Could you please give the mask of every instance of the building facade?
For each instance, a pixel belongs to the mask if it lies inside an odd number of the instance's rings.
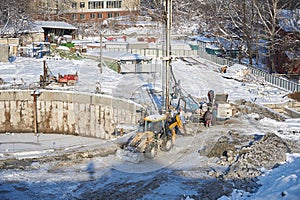
[[[77,22],[81,23],[88,22],[100,22],[109,18],[118,17],[118,16],[135,15],[139,13],[140,7],[140,0],[33,0],[32,2],[35,13],[34,18],[40,20],[62,20],[70,22]]]

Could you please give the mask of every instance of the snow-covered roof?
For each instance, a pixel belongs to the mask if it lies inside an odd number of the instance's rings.
[[[218,37],[220,38],[217,38],[218,41],[222,46],[223,47],[227,50],[238,50],[238,45],[242,44],[240,43],[242,42],[238,40],[230,41],[224,38]]]
[[[147,57],[143,56],[139,54],[132,54],[128,52],[111,51],[107,52],[106,51],[102,52],[103,55],[101,56],[108,58],[110,58],[117,61],[145,61],[152,60]]]
[[[218,46],[214,44],[210,45],[207,45],[206,48],[207,48],[215,50],[219,50],[222,49]]]
[[[45,28],[52,28],[63,29],[76,30],[77,28],[72,25],[62,21],[36,21],[35,24],[40,27]]]
[[[4,29],[2,31],[3,34],[12,34],[19,33],[17,34],[24,33],[44,33],[44,31],[42,27],[38,26],[34,23],[27,23],[29,24],[25,25],[22,27],[17,26],[10,24]]]
[[[199,41],[207,43],[211,43],[216,41],[215,38],[210,38],[203,36],[198,36],[197,39],[197,41]]]
[[[14,34],[15,32],[20,33],[44,33],[44,29],[42,28],[54,28],[61,29],[76,30],[77,28],[72,25],[65,22],[57,21],[34,21],[36,22],[32,22],[27,25],[24,25],[24,27],[21,27],[17,29],[12,25],[7,26],[6,29],[5,29],[1,31],[5,34]]]
[[[137,54],[129,54],[125,55],[121,57],[120,58],[121,62],[123,59],[124,61],[133,60],[143,60],[147,59],[147,57]]]
[[[44,29],[41,27],[33,23],[31,26],[25,28],[22,32],[25,33],[44,33]]]

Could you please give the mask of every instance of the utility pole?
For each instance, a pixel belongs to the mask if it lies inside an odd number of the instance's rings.
[[[168,111],[170,107],[170,96],[169,92],[170,84],[170,77],[171,57],[171,34],[172,14],[172,0],[165,0],[165,6],[164,4],[165,9],[164,12],[164,16],[165,32],[165,48],[163,62],[164,60],[164,65],[163,65],[165,69],[162,71],[166,74],[162,78],[166,80],[161,81],[163,82],[163,88],[165,100],[165,111],[169,112]]]
[[[99,40],[100,38],[99,43],[100,41],[100,49],[99,62],[98,66],[100,69],[100,74],[102,74],[103,70],[103,62],[102,64],[103,51],[102,46],[103,48],[103,34],[102,32],[103,22],[100,22],[99,29],[99,34],[100,32],[99,38],[100,36]]]
[[[37,137],[38,134],[38,121],[37,117],[38,119],[37,115],[38,117],[37,112],[37,97],[41,95],[39,94],[41,94],[39,90],[35,90],[31,92],[31,96],[33,96],[33,109],[34,113],[33,115],[34,121],[33,119],[34,125],[34,132]]]
[[[99,65],[100,71],[101,74],[102,72],[103,67],[102,64],[102,41],[103,43],[102,38],[103,36],[101,30],[100,33],[100,59],[99,57],[100,61]]]
[[[48,72],[46,62],[46,60],[43,60],[43,75],[42,84],[42,88],[45,88],[46,85],[49,80],[48,79]]]

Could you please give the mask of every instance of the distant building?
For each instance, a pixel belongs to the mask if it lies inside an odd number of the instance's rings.
[[[135,15],[139,13],[140,7],[140,0],[98,0],[81,0],[63,1],[55,0],[57,1],[41,0],[32,0],[32,6],[35,11],[34,18],[38,20],[61,20],[71,22],[80,22],[78,23],[87,22],[100,22],[110,18],[129,15]]]
[[[65,22],[59,21],[36,21],[35,24],[36,26],[41,27],[44,31],[44,41],[47,42],[54,42],[55,38],[53,37],[58,36],[56,37],[61,36],[68,35],[72,36],[73,40],[75,37],[75,35],[77,28],[72,25]]]

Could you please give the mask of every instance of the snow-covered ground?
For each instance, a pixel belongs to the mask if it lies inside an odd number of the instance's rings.
[[[249,114],[237,119],[241,122],[214,126],[208,129],[193,127],[193,135],[187,136],[178,136],[174,149],[169,152],[159,152],[159,155],[152,160],[146,160],[139,164],[125,162],[115,155],[85,159],[80,158],[55,160],[43,163],[38,161],[31,163],[29,167],[24,169],[1,169],[0,174],[0,199],[136,199],[204,199],[248,199],[299,199],[300,189],[300,161],[299,154],[289,154],[287,161],[278,167],[271,170],[260,169],[265,173],[257,179],[261,185],[255,193],[250,193],[240,190],[236,190],[220,197],[213,189],[218,188],[222,182],[216,182],[208,176],[207,171],[220,169],[214,165],[213,160],[199,155],[198,151],[219,136],[233,129],[245,135],[277,133],[280,137],[300,141],[300,120],[296,119],[283,122],[278,122],[272,119],[266,118],[259,120]],[[206,98],[208,90],[213,90],[217,93],[228,93],[230,102],[243,99],[260,103],[280,103],[290,100],[286,97],[282,98],[287,92],[271,86],[259,78],[250,75],[242,76],[245,72],[244,66],[236,65],[229,68],[225,78],[219,72],[219,67],[205,60],[196,58],[202,63],[196,66],[185,65],[183,61],[179,60],[173,62],[173,69],[176,79],[180,81],[182,86],[188,93],[197,98]],[[91,60],[70,61],[66,60],[48,60],[47,64],[54,75],[79,72],[79,81],[72,90],[88,92],[94,92],[99,81],[101,85],[101,90],[113,95],[128,97],[128,92],[134,93],[137,89],[150,81],[157,81],[156,87],[161,87],[157,77],[150,75],[120,75],[105,67],[102,74],[99,73],[98,63]],[[9,85],[16,83],[28,85],[34,82],[38,82],[43,68],[43,61],[29,58],[18,58],[14,63],[0,63],[0,77]],[[236,81],[246,77],[249,81]],[[233,187],[224,183],[223,187]],[[201,196],[205,191],[208,196]]]
[[[235,190],[229,198],[224,196],[218,199],[220,200],[239,199],[253,199],[257,200],[268,199],[284,199],[295,200],[299,199],[300,185],[299,181],[300,171],[300,160],[299,155],[288,155],[287,163],[269,171],[266,171],[264,175],[259,178],[259,183],[261,186],[256,193],[252,194],[247,193],[242,191]]]

